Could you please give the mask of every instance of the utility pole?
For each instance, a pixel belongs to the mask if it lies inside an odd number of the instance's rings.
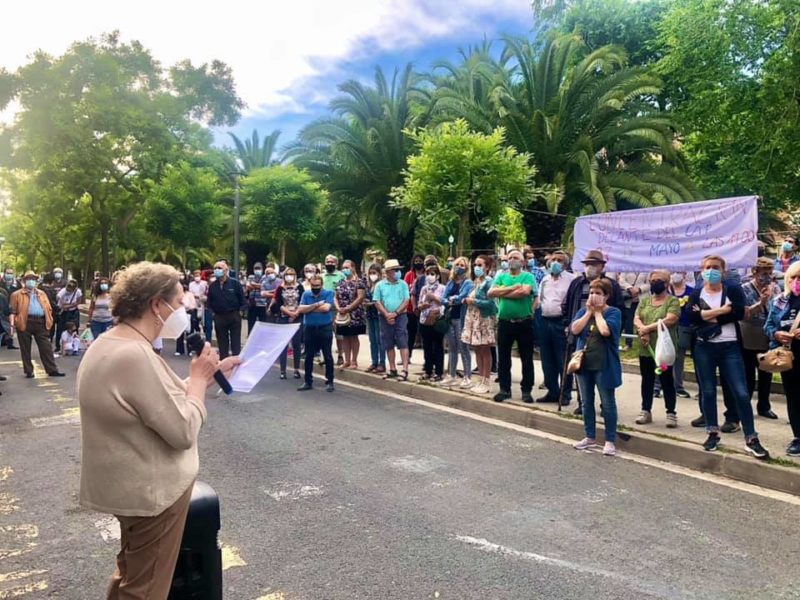
[[[237,281],[239,277],[240,259],[240,194],[239,177],[240,173],[238,170],[233,173],[235,185],[234,210],[234,239],[233,262],[234,269]]]

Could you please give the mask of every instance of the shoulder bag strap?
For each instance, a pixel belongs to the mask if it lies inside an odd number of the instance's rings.
[[[800,310],[798,310],[798,313],[790,329],[789,333],[793,335],[800,325]]]

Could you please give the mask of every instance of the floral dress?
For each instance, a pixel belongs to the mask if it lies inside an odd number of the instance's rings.
[[[490,309],[495,302],[486,295],[491,283],[487,281],[480,285],[476,285],[470,295],[476,302],[466,306],[467,310],[462,331],[461,341],[471,346],[496,346],[496,317]]]
[[[366,290],[365,280],[359,278],[355,280],[349,279],[345,279],[340,282],[336,289],[336,297],[340,307],[348,306],[354,302],[358,295],[358,290]],[[350,324],[346,326],[337,326],[337,335],[348,336],[365,334],[366,330],[366,323],[365,312],[363,303],[350,313]]]

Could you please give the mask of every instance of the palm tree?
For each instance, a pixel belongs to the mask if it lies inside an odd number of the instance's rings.
[[[231,132],[229,134],[235,144],[237,156],[245,173],[249,173],[253,170],[279,163],[280,159],[274,159],[278,139],[281,133],[281,130],[274,130],[268,136],[264,138],[263,143],[260,142],[258,131],[253,129],[252,139],[242,142],[236,135]]]
[[[321,119],[307,126],[300,132],[299,141],[288,152],[298,166],[307,168],[319,178],[334,200],[358,213],[364,224],[386,248],[389,257],[405,259],[413,255],[414,237],[414,222],[409,212],[392,206],[390,193],[392,188],[400,184],[413,143],[404,131],[422,124],[425,116],[411,114],[411,99],[415,93],[423,93],[412,87],[417,79],[409,63],[402,71],[395,69],[390,83],[380,68],[376,68],[373,87],[351,80],[339,85],[342,95],[330,102],[334,117]]]
[[[587,54],[582,40],[576,35],[549,36],[540,47],[520,38],[504,38],[505,46],[499,62],[494,62],[487,52],[473,52],[451,77],[445,91],[437,90],[432,96],[434,119],[465,118],[474,129],[488,133],[497,124],[505,127],[508,141],[520,152],[529,153],[537,169],[536,183],[547,192],[524,217],[530,243],[554,243],[565,231],[567,223],[562,217],[547,218],[546,213],[576,216],[587,213],[692,201],[701,197],[685,174],[683,164],[675,143],[676,127],[651,100],[661,90],[661,82],[642,68],[627,68],[624,51],[608,45]],[[464,90],[463,81],[481,82],[482,94],[456,94],[448,90]],[[482,69],[473,63],[483,61]]]

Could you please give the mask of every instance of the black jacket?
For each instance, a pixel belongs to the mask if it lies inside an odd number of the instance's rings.
[[[236,280],[228,276],[224,281],[220,280],[215,281],[209,285],[207,306],[216,314],[224,314],[248,309],[247,308],[247,302],[241,284]]]
[[[721,315],[717,318],[717,322],[720,326],[733,323],[736,329],[737,338],[741,343],[741,333],[739,323],[744,317],[745,313],[745,299],[742,286],[727,279],[722,286],[721,306],[725,306],[726,298],[730,300],[732,309],[730,313]],[[713,325],[702,319],[700,303],[703,288],[699,287],[694,289],[687,303],[687,308],[690,322],[695,330],[701,329],[710,325]]]

